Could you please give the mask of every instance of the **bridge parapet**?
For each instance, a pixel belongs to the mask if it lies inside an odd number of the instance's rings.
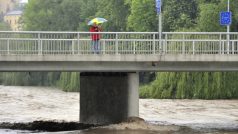
[[[102,32],[98,33],[82,32],[29,32],[25,31],[21,32],[8,32],[0,31],[0,71],[87,71],[121,72],[146,71],[238,71],[238,33],[229,33],[230,40],[227,40],[227,33],[211,33],[171,32],[164,32],[162,36],[162,41],[159,40],[159,34],[156,32]],[[94,34],[100,34],[101,38],[99,42],[100,46],[100,52],[96,55],[93,49],[91,37]]]
[[[128,55],[132,54],[136,55],[177,54],[186,54],[190,55],[205,54],[238,54],[238,33],[229,33],[230,41],[227,40],[227,33],[188,32],[164,32],[162,36],[162,40],[160,45],[159,34],[156,32],[99,32],[101,38],[99,42],[100,50],[100,54],[105,55],[117,55],[119,54],[124,55]],[[21,32],[12,32],[0,31],[0,55],[93,55],[94,52],[91,39],[91,35],[96,33],[84,32],[30,32],[25,31]]]

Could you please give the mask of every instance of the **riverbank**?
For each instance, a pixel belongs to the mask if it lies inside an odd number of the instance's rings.
[[[202,129],[200,130],[189,128],[190,127],[171,125],[161,125],[151,124],[147,122],[140,118],[133,118],[119,124],[114,124],[107,126],[99,126],[85,125],[80,123],[72,122],[58,122],[36,121],[32,123],[4,123],[0,124],[0,128],[5,127],[7,128],[3,129],[0,129],[0,133],[3,134],[22,134],[29,133],[34,134],[32,133],[45,134],[114,134],[112,133],[121,134],[237,134],[238,130],[236,129],[230,130],[216,129]]]
[[[81,134],[90,134],[99,133],[103,134],[107,133],[110,134],[114,132],[118,133],[129,134],[133,134],[137,133],[142,134],[152,134],[165,133],[163,134],[175,133],[175,132],[179,134],[188,133],[198,133],[199,131],[194,130],[187,127],[184,127],[172,125],[160,125],[150,124],[144,121],[143,119],[139,118],[132,118],[119,124],[114,124],[107,126],[101,126],[87,125],[79,123],[73,122],[50,122],[35,121],[31,123],[2,123],[0,124],[0,128],[4,128],[5,130],[2,129],[2,132],[6,133],[8,128],[8,131],[15,130],[14,132],[21,133],[30,133],[51,134],[70,134],[74,133]],[[20,130],[28,130],[26,131],[18,131]]]

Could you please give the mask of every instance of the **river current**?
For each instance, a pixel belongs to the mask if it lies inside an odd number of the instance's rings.
[[[112,133],[119,134],[158,134],[156,133],[167,134],[200,133],[219,134],[227,133],[228,134],[238,134],[238,100],[170,100],[148,99],[140,99],[140,118],[144,118],[145,122],[127,123],[107,126],[85,130],[62,132],[38,132],[36,133],[49,134],[108,134]],[[30,87],[8,86],[0,86],[0,123],[6,122],[13,123],[24,123],[36,121],[75,122],[79,122],[79,93],[67,93],[55,88],[43,87]],[[18,130],[0,129],[0,134],[10,134],[33,133],[37,132]]]

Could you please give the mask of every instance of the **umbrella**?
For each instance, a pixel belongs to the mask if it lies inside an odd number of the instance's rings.
[[[106,22],[108,21],[106,19],[97,17],[98,18],[95,18],[88,22],[88,25],[93,25],[94,23],[99,24]]]

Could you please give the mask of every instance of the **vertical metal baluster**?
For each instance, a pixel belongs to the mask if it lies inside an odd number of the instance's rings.
[[[165,34],[165,44],[164,42],[165,52],[163,53],[167,54],[168,44],[167,45],[168,36],[169,35]]]
[[[156,54],[155,47],[155,40],[156,36],[154,32],[153,37],[153,54]]]
[[[61,38],[62,38],[61,35],[59,35],[57,36],[58,40],[53,44],[51,44],[52,48],[52,50],[53,54],[58,55],[60,52],[59,53],[61,44],[62,41]]]
[[[116,47],[116,54],[118,54],[118,49],[119,51],[118,44],[118,33],[116,33],[116,43],[115,41],[116,45],[115,43]]]
[[[41,40],[41,36],[40,38],[41,34],[39,32],[38,35],[38,55],[42,55],[42,48],[41,45],[42,47]]]
[[[214,48],[215,44],[214,46],[214,42],[215,41],[211,42],[212,46],[212,49],[211,54],[214,54],[215,50],[214,52],[215,49]]]
[[[61,43],[57,44],[53,44],[59,47],[57,49],[57,53],[58,55],[62,54],[62,46],[64,43],[63,38],[64,38],[62,34],[59,34],[58,37],[59,39],[57,40]]]
[[[107,54],[106,53],[106,40],[107,34],[102,34],[104,38],[102,40],[102,46],[101,50],[103,55]],[[110,35],[109,34],[109,36],[110,36]]]
[[[7,42],[7,53],[9,56],[10,52],[10,42],[8,37]]]
[[[80,36],[78,31],[77,36],[77,53],[80,54],[79,50],[81,50],[79,48],[80,44],[79,40]]]
[[[59,38],[60,42],[63,42],[61,43],[60,43],[59,50],[59,54],[58,52],[59,55],[63,54],[63,52],[62,45],[63,47],[65,42],[64,39],[65,38],[63,34],[59,34],[60,36],[60,40]]]
[[[232,54],[234,55],[235,48],[234,47],[234,41],[232,41]]]
[[[67,47],[66,49],[67,42],[68,36],[67,38],[68,35],[67,34],[63,34],[64,36],[64,44],[62,46],[62,51],[64,55],[67,54]]]
[[[222,41],[222,54],[225,54],[225,43],[226,42]]]
[[[75,45],[74,34],[72,34],[71,42],[72,44],[72,53],[71,54],[75,55]]]
[[[222,36],[220,32],[219,37],[219,53],[221,56],[222,52]]]
[[[52,49],[50,42],[50,37],[51,33],[44,33],[43,40],[42,40],[44,45],[45,51],[44,49],[44,54],[49,55],[53,54]]]
[[[195,41],[193,39],[193,55],[195,55]]]
[[[58,40],[55,40],[54,43],[51,43],[49,42],[52,47],[51,48],[52,53],[55,55],[59,54],[59,49],[60,49],[59,45],[60,47],[60,42],[62,41]]]
[[[182,54],[185,54],[185,35],[183,33],[183,41],[182,50]]]
[[[136,39],[134,39],[133,46],[133,54],[137,54],[136,49]]]
[[[52,54],[51,47],[50,49],[51,43],[50,38],[51,40],[51,34],[53,33],[45,33],[42,35],[44,35],[42,40],[43,44],[43,47],[42,48],[43,54],[50,55]]]

